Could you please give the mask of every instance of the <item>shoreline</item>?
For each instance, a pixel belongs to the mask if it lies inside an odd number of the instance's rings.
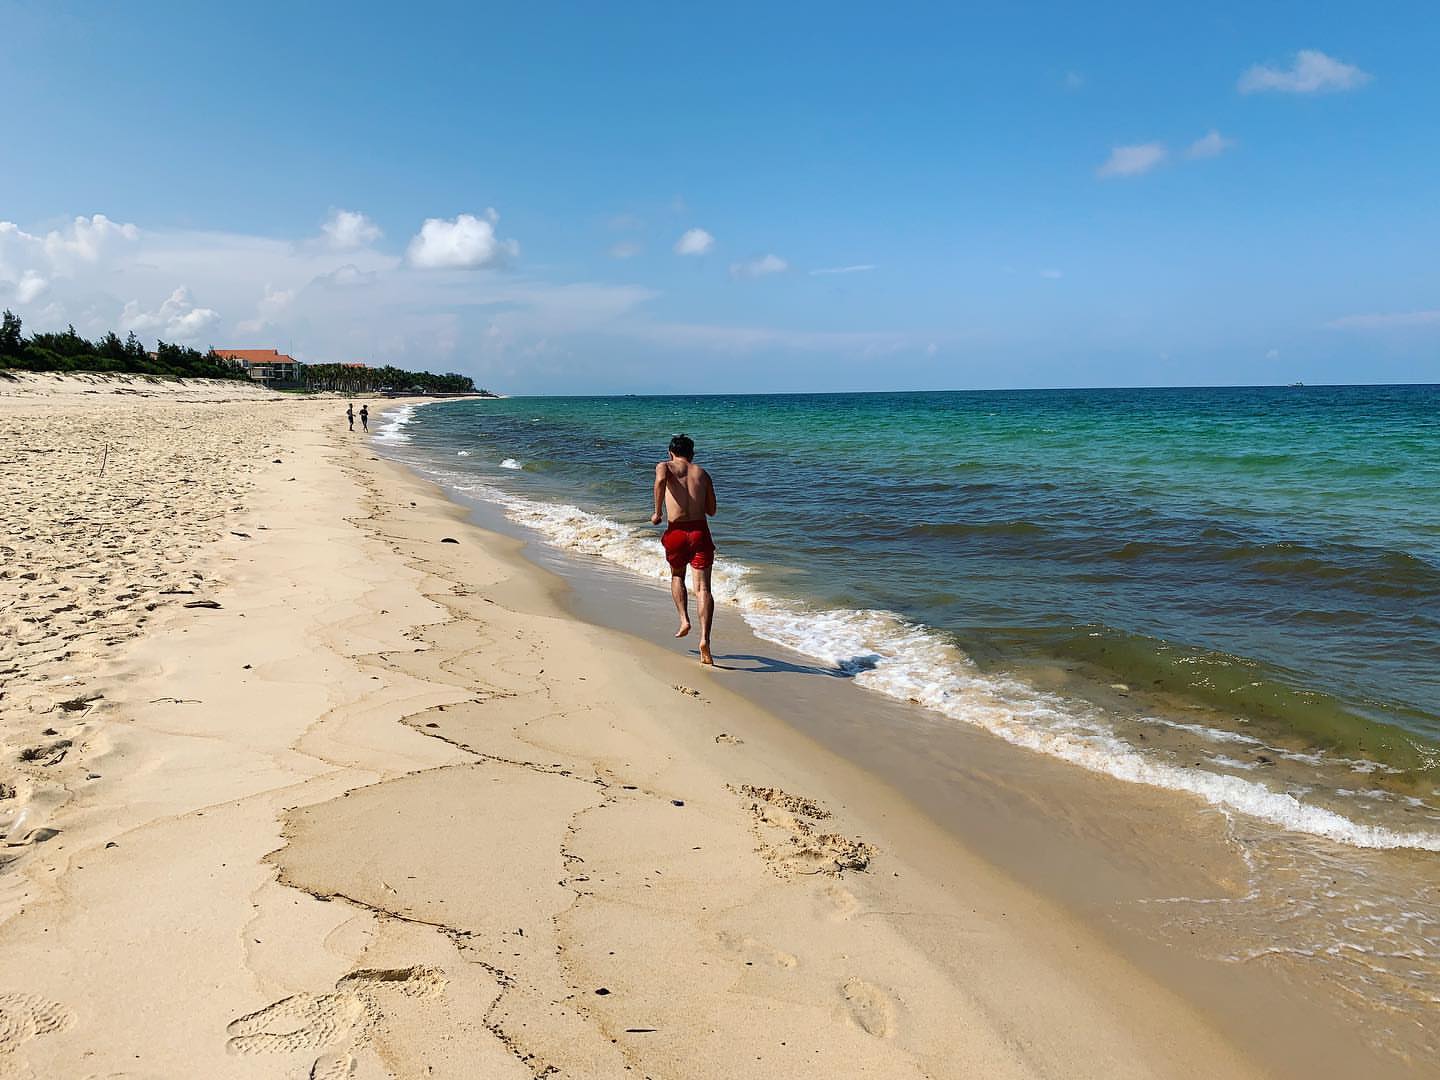
[[[857,685],[856,680],[759,634],[734,604],[720,604],[716,673],[744,697],[882,782],[987,865],[1081,918],[1087,927],[1161,983],[1178,987],[1248,1052],[1281,1075],[1312,1075],[1334,1069],[1370,1075],[1405,1075],[1429,1059],[1421,974],[1399,995],[1404,1005],[1374,996],[1363,961],[1348,970],[1344,955],[1316,965],[1329,923],[1351,914],[1347,899],[1326,899],[1335,876],[1385,881],[1395,904],[1421,904],[1434,876],[1423,854],[1353,847],[1302,833],[1278,832],[1264,818],[1248,819],[1184,789],[1133,782],[1014,744],[982,728],[957,723],[913,700],[907,703]],[[557,544],[546,530],[527,525],[529,514],[439,481],[438,486],[470,509],[472,521],[521,543],[527,560],[566,581],[566,610],[672,654],[676,647],[668,632],[669,597],[663,586],[604,553]],[[1294,919],[1294,908],[1315,908],[1314,926]],[[394,452],[403,444],[389,443],[388,453],[411,470],[422,465]]]
[[[1062,643],[1056,653],[995,646],[984,632],[958,634],[927,613],[906,581],[889,582],[895,593],[860,584],[847,592],[848,575],[872,576],[836,552],[847,548],[843,536],[830,536],[812,557],[796,561],[777,539],[788,527],[754,524],[732,538],[741,559],[721,553],[714,581],[722,606],[738,606],[747,624],[763,639],[803,654],[802,663],[819,666],[902,702],[915,701],[966,726],[980,726],[1013,743],[1125,781],[1195,795],[1219,811],[1261,819],[1278,828],[1325,838],[1357,848],[1438,850],[1436,807],[1425,802],[1435,750],[1425,733],[1362,718],[1325,689],[1307,689],[1310,683],[1271,679],[1266,663],[1149,637],[1137,661],[1120,631],[1076,626],[1066,636],[1087,641],[1079,653]],[[655,541],[613,497],[617,485],[625,483],[618,461],[606,461],[599,486],[580,478],[574,490],[557,481],[542,432],[566,424],[565,415],[522,403],[511,410],[436,407],[410,428],[410,410],[388,425],[386,451],[465,498],[472,496],[502,506],[505,516],[575,557],[594,556],[646,579],[661,565]],[[500,473],[484,461],[488,433],[508,439]],[[870,553],[916,570],[910,543]],[[1140,665],[1096,666],[1094,653],[1118,650]],[[530,409],[550,419],[527,454]],[[634,453],[635,415],[614,417]],[[1195,692],[1166,680],[1182,667]],[[988,611],[983,594],[977,601],[998,627],[1008,625],[1005,615]],[[581,439],[597,418],[586,413],[576,433]],[[766,495],[752,490],[745,502],[765,505]],[[876,565],[873,577],[886,582],[884,565]],[[534,473],[522,459],[539,455]]]
[[[858,1076],[1260,1076],[1207,1018],[1061,909],[994,869],[885,784],[661,647],[575,619],[560,600],[564,585],[523,558],[520,543],[473,526],[465,506],[345,433],[333,402],[267,401],[189,407],[207,427],[218,463],[231,421],[257,425],[243,439],[266,452],[208,498],[206,521],[177,523],[200,547],[176,563],[208,608],[166,603],[111,645],[71,645],[25,686],[24,712],[6,695],[5,747],[47,738],[68,743],[55,763],[24,766],[36,822],[0,888],[1,1005],[31,1017],[20,1037],[0,1044],[0,1064],[60,1076],[124,1068],[139,1076],[345,1075],[473,1075]],[[174,538],[169,549],[121,552],[122,578],[164,564]],[[87,472],[70,499],[96,486]],[[168,508],[170,492],[140,496]]]

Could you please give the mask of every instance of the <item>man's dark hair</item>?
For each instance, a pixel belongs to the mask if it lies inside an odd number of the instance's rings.
[[[677,434],[672,437],[669,444],[668,451],[678,457],[688,460],[692,460],[694,455],[694,441],[686,434]]]

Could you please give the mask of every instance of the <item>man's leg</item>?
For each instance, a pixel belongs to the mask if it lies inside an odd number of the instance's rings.
[[[711,588],[711,567],[707,566],[696,570],[696,584],[698,616],[700,621],[701,633],[699,648],[702,664],[713,664],[710,646],[711,631],[714,613],[714,600]]]
[[[680,618],[679,628],[675,636],[679,638],[685,637],[691,631],[691,623],[688,615],[687,604],[688,599],[685,581],[686,566],[681,565],[678,569],[672,565],[671,590],[672,596]]]

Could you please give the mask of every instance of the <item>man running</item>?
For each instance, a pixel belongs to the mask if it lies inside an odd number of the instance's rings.
[[[368,417],[369,413],[367,404],[362,404],[359,414],[362,424],[363,430],[368,433]]]
[[[347,407],[346,415],[349,426],[349,430],[353,432],[353,428],[355,416],[353,403],[350,403]]]
[[[687,609],[686,566],[695,568],[695,586],[700,627],[699,651],[702,665],[713,665],[710,643],[714,611],[711,576],[715,546],[710,534],[707,518],[717,511],[713,482],[705,469],[693,463],[694,443],[688,435],[680,434],[670,439],[668,460],[658,463],[655,470],[653,524],[660,524],[663,510],[668,522],[662,541],[671,572],[671,593],[681,620],[676,638],[684,638],[692,629]]]

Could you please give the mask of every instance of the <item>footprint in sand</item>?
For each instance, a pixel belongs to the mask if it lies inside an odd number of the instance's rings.
[[[0,1080],[19,1080],[33,1075],[20,1054],[22,1044],[36,1037],[62,1031],[74,1024],[74,1016],[68,1009],[56,1003],[35,995],[14,993],[0,993]]]
[[[776,948],[747,935],[739,935],[728,932],[723,932],[718,935],[721,944],[739,955],[745,963],[751,965],[760,964],[781,969],[792,969],[798,966],[798,958],[792,954]]]
[[[831,812],[817,801],[772,787],[758,787],[746,784],[730,790],[748,800],[761,855],[777,875],[786,879],[801,875],[820,875],[839,876],[845,871],[865,871],[877,851],[864,841],[834,833],[822,833],[818,824],[831,818]]]
[[[852,918],[859,909],[860,903],[853,893],[841,885],[831,882],[818,892],[818,905],[822,916],[832,922],[844,922]]]
[[[883,990],[858,978],[851,978],[841,986],[841,993],[855,1022],[867,1033],[878,1038],[890,1038],[895,1032],[895,1007],[893,1002]]]
[[[236,1020],[227,1026],[227,1050],[238,1055],[285,1054],[320,1051],[309,1072],[310,1080],[342,1080],[353,1075],[357,1064],[356,1055],[366,1046],[383,1021],[382,995],[392,992],[411,997],[432,997],[442,992],[447,982],[439,970],[425,965],[399,969],[361,969],[340,978],[333,993],[292,995]]]

